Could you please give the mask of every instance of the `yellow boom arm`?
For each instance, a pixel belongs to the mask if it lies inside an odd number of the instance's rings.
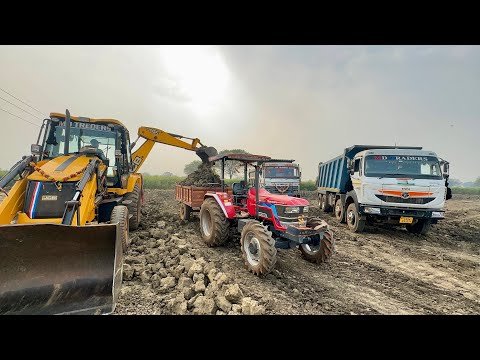
[[[138,136],[147,140],[132,154],[133,171],[137,173],[141,166],[146,159],[156,142],[157,143],[161,143],[193,151],[198,151],[203,145],[198,138],[192,139],[179,135],[171,134],[155,128],[145,127],[140,127],[138,131]],[[189,143],[179,139],[182,138],[193,140]],[[200,144],[200,148],[196,146]]]

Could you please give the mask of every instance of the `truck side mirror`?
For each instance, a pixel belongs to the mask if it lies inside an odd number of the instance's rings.
[[[443,168],[443,172],[444,174],[448,174],[449,172],[449,165],[448,163],[444,163]]]

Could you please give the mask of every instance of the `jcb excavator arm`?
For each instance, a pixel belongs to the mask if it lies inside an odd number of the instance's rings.
[[[147,140],[132,154],[133,171],[137,172],[149,154],[155,143],[161,143],[193,151],[201,158],[204,163],[208,162],[209,157],[217,155],[218,153],[216,149],[212,147],[207,147],[202,144],[198,138],[192,139],[179,135],[168,133],[158,129],[149,127],[140,127],[138,131],[138,136]],[[191,144],[180,139],[187,139],[192,140]],[[138,139],[130,145],[132,150],[135,145]]]

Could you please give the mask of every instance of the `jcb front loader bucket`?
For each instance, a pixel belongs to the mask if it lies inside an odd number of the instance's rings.
[[[122,245],[116,224],[109,224],[86,226],[72,226],[49,224],[29,224],[27,225],[10,225],[0,226],[0,314],[108,314],[114,311],[117,298],[121,287],[123,258]]]

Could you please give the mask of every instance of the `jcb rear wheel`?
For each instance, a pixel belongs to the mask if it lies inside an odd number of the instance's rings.
[[[272,237],[272,233],[266,229],[267,228],[257,221],[249,221],[244,227],[241,234],[241,249],[246,268],[258,276],[262,276],[271,272],[276,262],[277,249],[275,247],[275,242]]]
[[[210,247],[222,245],[228,237],[229,231],[229,222],[222,210],[217,203],[215,199],[211,198],[207,198],[202,204],[200,212],[200,232],[205,243]]]
[[[133,201],[129,204],[127,206],[129,213],[133,215],[129,221],[129,230],[136,230],[139,226],[141,219],[141,193],[140,186],[136,183],[132,192],[125,195],[124,199]]]
[[[303,259],[304,257],[307,261],[319,264],[327,261],[332,255],[334,247],[334,242],[333,233],[330,231],[325,231],[323,237],[319,242],[318,245],[301,244],[300,247],[299,246]],[[312,219],[307,222],[307,227],[314,228],[317,226],[322,224],[322,220],[318,219]]]
[[[114,207],[111,214],[111,223],[119,223],[120,239],[121,237],[122,247],[123,253],[125,253],[130,245],[129,230],[129,218],[128,220],[129,214],[128,209],[125,205],[120,205]]]

